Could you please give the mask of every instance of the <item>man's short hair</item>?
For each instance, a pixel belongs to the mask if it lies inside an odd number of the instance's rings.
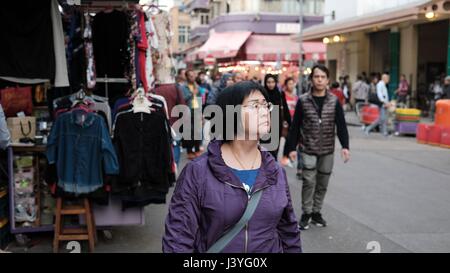
[[[325,73],[326,73],[328,79],[330,75],[329,69],[326,66],[321,64],[318,64],[314,66],[311,71],[312,71],[309,78],[311,79],[309,80],[312,80],[314,76],[315,72],[317,69],[323,71]]]

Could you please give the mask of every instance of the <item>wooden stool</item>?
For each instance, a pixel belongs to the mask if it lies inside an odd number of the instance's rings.
[[[96,240],[96,230],[95,223],[90,204],[89,200],[86,198],[81,199],[81,205],[63,205],[63,198],[59,197],[58,196],[56,204],[53,248],[54,253],[57,253],[59,250],[59,245],[60,241],[89,241],[89,251],[93,253],[94,249]],[[64,228],[62,225],[63,215],[84,215],[86,220],[86,228]]]

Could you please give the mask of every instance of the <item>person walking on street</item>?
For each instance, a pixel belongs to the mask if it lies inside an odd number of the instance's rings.
[[[167,105],[167,109],[168,113],[172,113],[172,111],[176,106],[181,105],[186,105],[183,93],[182,86],[176,85],[162,85],[155,88],[154,91],[156,95],[159,95],[165,98]],[[173,147],[174,159],[177,166],[179,166],[180,157],[181,153],[181,141],[173,140]],[[180,118],[174,117],[170,117],[169,123],[171,127]]]
[[[364,80],[363,76],[359,75],[358,74],[357,79],[352,89],[352,94],[354,98],[355,104],[355,112],[358,107],[357,106],[357,105],[362,103],[364,104],[368,102],[368,98],[370,87]]]
[[[365,134],[368,136],[373,129],[377,126],[380,126],[381,132],[386,137],[388,136],[387,123],[387,112],[390,105],[388,93],[387,86],[390,80],[389,75],[383,74],[380,81],[376,84],[376,97],[378,100],[380,102],[375,104],[379,105],[380,111],[379,118],[365,129]]]
[[[289,108],[287,104],[285,96],[283,96],[278,87],[278,76],[271,74],[266,74],[264,81],[264,86],[268,94],[269,98],[269,102],[275,106],[279,107],[280,111],[278,121],[279,119],[279,133],[278,135],[280,139],[283,135],[283,127],[284,131],[288,131],[291,123],[290,113],[289,112]],[[279,146],[273,151],[269,152],[274,156],[275,160],[278,160],[278,156]],[[271,142],[271,140],[268,140],[267,143]],[[262,142],[266,144],[266,141]],[[278,145],[279,145],[280,141],[278,141]]]
[[[199,87],[200,86],[205,91],[203,95],[202,96],[202,103],[205,107],[206,105],[207,98],[210,93],[212,90],[212,88],[211,84],[208,83],[206,74],[204,71],[200,71],[198,74],[196,81]]]
[[[301,154],[304,166],[303,173],[302,200],[302,206],[303,214],[300,221],[300,229],[305,230],[309,228],[310,221],[315,225],[324,227],[328,224],[323,218],[321,212],[328,186],[334,163],[335,142],[336,132],[342,147],[341,156],[346,164],[350,159],[349,142],[349,136],[345,119],[344,112],[336,96],[332,95],[328,90],[329,78],[329,72],[328,68],[322,65],[317,65],[312,68],[310,78],[312,85],[312,89],[307,93],[301,96],[297,104],[294,118],[285,148],[284,154],[289,156],[294,161],[298,155],[296,149],[297,143],[300,141],[302,148]]]
[[[397,99],[397,103],[402,104],[406,106],[407,102],[407,98],[409,91],[409,84],[407,80],[406,81],[406,77],[403,73],[400,78],[399,86],[397,90],[396,89]]]
[[[183,90],[183,89],[186,84],[186,70],[184,69],[179,69],[176,78],[176,86],[179,90]]]
[[[233,78],[233,74],[229,73],[224,73],[226,74],[223,74],[220,80],[219,86],[217,88],[213,88],[208,97],[207,100],[206,104],[209,105],[216,105],[216,103],[217,99],[221,92],[222,91],[229,86],[230,86],[233,84],[234,84]]]
[[[450,76],[448,76],[445,78],[444,91],[444,98],[448,100],[450,100]]]
[[[191,110],[191,125],[190,140],[183,140],[183,147],[187,149],[188,160],[191,160],[201,155],[200,149],[202,132],[202,117],[201,113],[202,101],[202,95],[206,92],[195,82],[196,78],[194,70],[187,70],[186,75],[187,83],[183,87],[183,95],[186,103]]]
[[[334,95],[338,98],[338,100],[342,107],[345,105],[345,97],[342,90],[341,91],[340,86],[338,82],[334,82],[331,86],[330,93]]]
[[[287,132],[282,132],[282,136],[287,139],[288,134],[288,130],[293,119],[294,118],[295,110],[298,101],[298,97],[296,94],[296,84],[292,76],[285,79],[284,89],[282,92],[282,97],[283,101],[286,101],[287,107],[289,111],[289,118],[290,122],[288,123],[284,120],[284,126],[289,126],[286,128],[282,128]],[[301,156],[298,156],[297,161],[297,175],[296,175],[299,180],[302,179],[303,163],[302,165]],[[288,164],[289,158],[283,155],[283,160],[282,164],[284,165]]]
[[[349,80],[349,76],[345,76],[341,78],[341,87],[343,91],[345,97],[346,103],[346,108],[352,110],[351,99],[352,94],[351,93],[351,89]]]
[[[430,92],[432,97],[430,107],[430,115],[433,122],[435,118],[436,105],[436,102],[442,98],[444,94],[444,88],[442,83],[440,77],[436,77],[435,81],[434,83],[430,85]]]
[[[162,242],[163,253],[302,253],[300,233],[293,207],[286,174],[283,168],[277,164],[272,155],[258,145],[258,139],[270,131],[270,113],[273,107],[268,101],[268,94],[261,85],[248,81],[244,81],[227,88],[220,94],[217,103],[224,113],[224,127],[221,136],[234,135],[233,139],[213,140],[209,144],[207,153],[189,163],[184,169],[179,177],[169,206],[169,210],[165,223],[165,230]],[[227,120],[226,106],[242,106],[237,114],[232,116],[233,120]],[[238,126],[226,127],[226,123],[233,123]]]
[[[235,72],[233,75],[233,81],[234,83],[238,83],[244,81],[244,75],[243,77],[242,73],[238,72]]]

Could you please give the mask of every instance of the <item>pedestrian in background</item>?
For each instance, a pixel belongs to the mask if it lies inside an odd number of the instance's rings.
[[[429,90],[429,91],[431,94],[430,113],[430,115],[433,122],[435,118],[436,102],[442,98],[444,94],[444,87],[441,81],[441,79],[440,77],[436,77],[434,83],[431,84]]]
[[[334,82],[331,86],[330,93],[331,93],[337,97],[339,102],[340,103],[343,108],[345,104],[345,97],[342,90],[341,91],[340,86],[338,82]]]
[[[187,105],[190,109],[191,130],[190,135],[190,139],[184,139],[182,142],[184,148],[186,148],[187,152],[188,159],[191,160],[201,155],[201,151],[202,133],[202,97],[205,93],[205,90],[197,84],[196,79],[196,73],[192,70],[187,70],[185,75],[186,75],[187,82],[183,87],[183,94],[185,101]]]
[[[445,78],[444,91],[444,95],[445,99],[446,99],[450,100],[450,76],[448,76]]]
[[[380,126],[381,132],[386,137],[388,136],[387,121],[388,123],[387,116],[387,112],[390,105],[387,87],[388,82],[389,83],[390,79],[388,74],[383,74],[381,80],[377,83],[376,88],[376,93],[379,103],[375,103],[379,106],[380,113],[379,118],[365,129],[365,134],[368,136],[375,127]]]
[[[328,68],[322,65],[317,65],[313,67],[310,77],[313,87],[311,91],[301,96],[297,104],[294,118],[285,148],[284,154],[289,156],[292,160],[296,160],[298,155],[296,149],[299,140],[302,147],[302,158],[304,167],[303,171],[302,204],[303,214],[300,221],[300,229],[305,230],[309,228],[310,221],[315,225],[324,227],[328,224],[323,218],[321,212],[323,205],[334,163],[334,156],[336,132],[342,146],[341,155],[345,163],[350,160],[349,141],[349,136],[345,119],[344,112],[336,96],[332,95],[328,90],[329,78],[329,72]]]
[[[407,80],[406,81],[406,77],[403,73],[400,78],[400,80],[398,88],[396,91],[397,97],[397,103],[402,104],[406,106],[407,102],[407,97],[409,93],[409,84]]]
[[[352,108],[350,101],[351,103],[351,89],[349,80],[349,76],[343,76],[345,77],[340,77],[341,82],[340,84],[343,91],[343,93],[345,97],[345,109],[351,110]]]
[[[280,111],[278,119],[279,123],[279,128],[278,137],[281,138],[283,134],[283,128],[288,130],[291,122],[288,105],[285,98],[282,94],[278,87],[278,76],[271,74],[266,74],[264,81],[264,86],[268,94],[269,98],[269,102],[278,107]],[[278,139],[278,146],[276,150],[270,151],[270,153],[274,156],[275,160],[278,160],[278,155],[280,139]],[[269,143],[273,140],[271,139],[262,143]]]
[[[239,72],[235,72],[233,75],[233,79],[232,77],[234,83],[238,83],[243,81],[244,79],[243,75],[241,75],[243,74]]]
[[[223,90],[228,87],[234,84],[233,78],[233,74],[229,73],[224,73],[226,74],[223,74],[220,80],[219,86],[218,87],[213,89],[209,96],[208,96],[206,104],[209,105],[215,105],[218,97]]]
[[[354,98],[355,105],[355,109],[357,108],[356,105],[360,103],[364,103],[364,104],[368,102],[368,98],[370,87],[364,80],[363,76],[358,74],[357,79],[357,80],[353,86],[352,91],[352,95]]]
[[[217,103],[224,113],[224,125],[231,122],[238,125],[232,128],[233,139],[222,141],[214,140],[210,142],[207,153],[187,165],[178,179],[169,207],[169,211],[166,219],[162,247],[164,253],[298,253],[302,251],[299,231],[285,171],[277,164],[272,155],[260,147],[257,139],[270,131],[270,113],[272,109],[267,93],[262,86],[246,80],[226,88],[219,96]],[[234,116],[232,121],[227,121],[226,106],[242,106],[238,114]],[[228,135],[224,126],[223,136]],[[249,124],[259,124],[256,128]]]

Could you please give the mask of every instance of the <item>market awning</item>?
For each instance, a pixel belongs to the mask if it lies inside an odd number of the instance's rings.
[[[293,40],[291,36],[281,35],[252,35],[248,40],[245,46],[246,56],[246,60],[265,61],[297,61],[299,58],[299,51],[300,53],[299,43]],[[326,59],[326,45],[320,42],[304,42],[302,48],[302,50],[306,60],[311,60],[322,61]]]
[[[303,36],[303,41],[309,41],[322,39],[324,37],[369,29],[377,28],[381,26],[385,26],[418,19],[420,14],[424,12],[423,6],[433,1],[427,0],[420,0],[413,3],[390,9],[376,12],[369,14],[339,21],[315,26],[305,29]],[[294,36],[298,39],[298,35]]]
[[[190,63],[195,62],[198,58],[198,49],[195,49],[186,54],[185,61]]]
[[[198,51],[198,58],[203,59],[210,55],[216,59],[227,58],[232,58],[236,56],[243,45],[251,35],[251,32],[245,31],[235,31],[231,32],[212,33],[209,38],[206,42]]]

